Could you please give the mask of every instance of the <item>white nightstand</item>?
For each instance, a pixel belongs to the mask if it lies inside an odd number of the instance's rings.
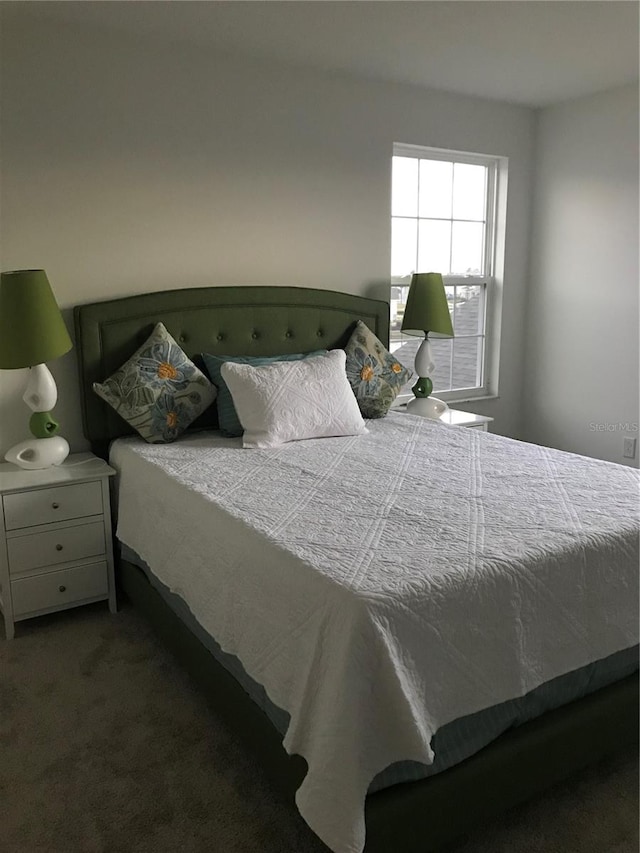
[[[483,431],[488,431],[488,424],[494,421],[492,417],[471,413],[453,409],[449,409],[443,413],[439,419],[447,424],[479,429]]]
[[[449,409],[442,414],[438,420],[450,425],[461,426],[469,428],[475,428],[484,431],[488,431],[488,424],[494,421],[492,417],[470,413],[454,409]],[[392,409],[392,411],[396,411],[408,414],[406,406],[402,405]]]
[[[107,463],[89,453],[70,455],[63,465],[42,470],[25,470],[8,463],[0,463],[0,606],[3,612],[7,639],[14,638],[14,622],[44,614],[106,599],[113,614],[116,610],[112,538],[108,478],[116,473]]]

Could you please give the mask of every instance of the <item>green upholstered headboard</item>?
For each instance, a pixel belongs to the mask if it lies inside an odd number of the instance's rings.
[[[142,345],[157,322],[162,322],[190,357],[205,352],[221,355],[273,355],[344,347],[356,321],[361,318],[386,346],[389,341],[389,306],[386,302],[334,291],[292,287],[216,287],[162,291],[77,306],[74,315],[81,387],[83,429],[95,452],[105,456],[110,440],[134,432],[112,409],[93,392],[92,383],[103,381]],[[197,427],[216,426],[215,403],[193,426]]]

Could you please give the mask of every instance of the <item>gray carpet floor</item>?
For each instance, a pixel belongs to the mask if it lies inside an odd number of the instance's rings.
[[[112,617],[102,603],[19,624],[15,642],[0,641],[0,851],[10,853],[255,853],[327,853],[294,810],[280,801],[243,746],[220,721],[143,620],[128,604]],[[601,763],[528,804],[486,824],[448,850],[452,853],[635,853],[638,849],[638,758],[623,756]]]

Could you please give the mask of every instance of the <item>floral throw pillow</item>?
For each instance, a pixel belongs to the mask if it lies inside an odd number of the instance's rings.
[[[412,376],[412,371],[403,366],[385,347],[372,331],[361,321],[357,321],[356,326],[345,348],[346,356],[346,373],[362,414],[366,418],[379,418],[385,416],[399,392]]]
[[[93,383],[93,390],[104,400],[149,443],[164,443],[173,441],[214,401],[217,392],[215,387],[185,354],[162,323],[158,323],[145,343],[116,371],[102,383]]]

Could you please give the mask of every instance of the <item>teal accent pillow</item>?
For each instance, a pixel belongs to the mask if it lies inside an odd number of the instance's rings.
[[[412,371],[403,366],[384,346],[374,333],[361,321],[357,321],[356,326],[345,348],[347,377],[353,390],[363,417],[373,419],[385,416],[399,392],[412,376]]]
[[[114,373],[102,383],[93,383],[93,390],[104,400],[149,443],[165,443],[173,441],[215,400],[217,392],[215,387],[187,356],[175,341],[162,323],[158,323],[145,343]]]
[[[320,350],[309,353],[300,353],[267,357],[235,356],[217,356],[206,353],[202,353],[201,355],[210,378],[218,388],[217,403],[219,427],[223,435],[229,437],[239,437],[243,435],[244,431],[235,408],[230,390],[222,376],[221,370],[223,365],[228,362],[253,366],[261,366],[285,361],[296,361],[323,354],[327,350]]]

